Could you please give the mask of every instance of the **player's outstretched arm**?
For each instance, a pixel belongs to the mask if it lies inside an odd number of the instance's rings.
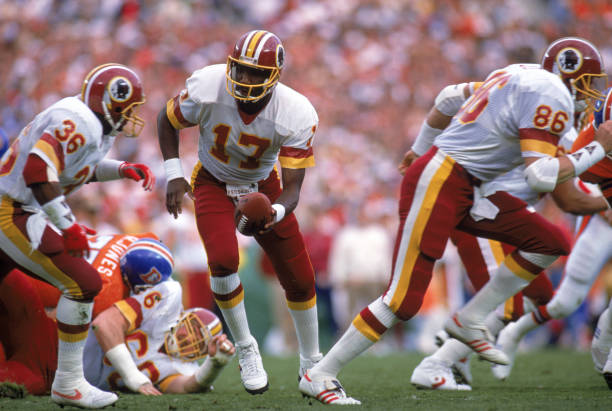
[[[101,347],[106,357],[121,376],[126,386],[131,390],[135,392],[139,392],[145,395],[161,395],[161,392],[155,388],[149,378],[138,369],[125,343],[125,337],[129,328],[129,323],[118,308],[113,305],[98,315],[92,323],[92,328]]]
[[[95,173],[89,182],[101,182],[115,180],[124,178],[133,180],[138,182],[142,180],[142,186],[147,191],[151,191],[155,184],[155,176],[147,165],[138,163],[131,163],[126,161],[122,161],[110,159],[103,159],[96,167]]]
[[[212,338],[208,346],[208,355],[205,360],[193,376],[181,375],[173,379],[164,389],[164,393],[182,394],[186,393],[205,392],[210,390],[212,385],[222,370],[231,360],[235,353],[235,348],[224,333]]]
[[[157,118],[158,134],[159,143],[163,158],[167,181],[166,200],[166,207],[168,212],[176,218],[182,213],[182,201],[185,194],[188,194],[193,201],[194,197],[190,185],[184,176],[179,156],[179,132],[171,123],[166,112],[166,106],[159,113]]]

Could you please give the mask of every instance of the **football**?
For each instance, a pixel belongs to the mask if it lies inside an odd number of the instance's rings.
[[[269,222],[273,221],[273,209],[270,201],[266,195],[258,192],[254,192],[243,196],[239,199],[234,215],[235,224],[239,232],[248,236],[252,236],[258,233]]]

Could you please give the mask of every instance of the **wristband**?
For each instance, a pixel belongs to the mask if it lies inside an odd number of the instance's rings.
[[[281,204],[276,203],[272,205],[272,208],[276,210],[275,223],[277,223],[284,218],[286,210],[285,208],[286,207]]]
[[[593,141],[587,145],[571,154],[567,155],[568,158],[573,165],[575,172],[575,176],[577,176],[588,170],[592,166],[604,158],[606,154],[601,144],[597,141]]]
[[[107,181],[116,180],[122,178],[120,174],[120,166],[126,162],[110,159],[103,159],[96,167],[95,172],[96,180],[100,182]]]
[[[62,231],[70,227],[75,223],[76,219],[67,203],[66,204],[64,195],[60,195],[41,206],[42,210],[45,212],[49,219],[56,227]]]
[[[164,165],[167,181],[170,181],[179,178],[184,178],[184,175],[180,159],[178,158],[172,158],[164,161]]]
[[[423,155],[430,149],[433,144],[436,137],[444,130],[431,127],[426,121],[424,121],[414,143],[411,148],[413,152],[419,156]]]
[[[217,377],[224,366],[224,364],[220,364],[213,361],[213,358],[207,357],[203,364],[197,369],[194,376],[199,385],[205,388],[210,388],[211,385]]]
[[[131,356],[127,347],[124,343],[120,343],[105,353],[106,358],[110,361],[114,368],[118,371],[127,387],[133,391],[138,391],[138,388],[143,385],[151,382],[149,378],[141,372],[138,369]]]

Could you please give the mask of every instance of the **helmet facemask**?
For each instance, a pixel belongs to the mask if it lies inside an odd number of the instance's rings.
[[[194,361],[205,357],[208,353],[208,344],[212,338],[212,334],[208,328],[196,314],[192,312],[186,312],[181,318],[176,326],[171,329],[165,336],[164,346],[167,354],[175,358],[179,358],[185,361]]]
[[[254,102],[259,100],[270,93],[278,82],[280,77],[280,70],[275,67],[266,67],[248,63],[238,60],[232,56],[228,56],[226,76],[227,81],[226,86],[228,93],[238,100],[250,102]],[[243,75],[257,80],[253,83],[247,83],[242,81]]]
[[[596,110],[596,102],[604,100],[605,96],[602,91],[606,89],[607,85],[607,74],[596,74],[586,73],[575,79],[569,79],[570,87],[575,104],[575,111],[580,112],[587,110]]]

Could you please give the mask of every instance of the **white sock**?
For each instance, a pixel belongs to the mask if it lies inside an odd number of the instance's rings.
[[[497,309],[488,314],[485,320],[485,325],[492,335],[496,337],[499,333],[504,327],[505,325],[503,321],[499,316]]]
[[[243,300],[235,306],[231,308],[220,308],[226,323],[236,344],[243,343],[249,343],[251,339],[251,335],[249,327],[245,308]]]
[[[522,339],[528,332],[537,328],[540,324],[536,322],[534,318],[532,312],[524,315],[515,322],[511,329],[516,339]]]
[[[352,323],[340,339],[323,358],[320,362],[313,367],[310,372],[311,375],[326,375],[336,377],[342,368],[352,360],[376,343],[357,330],[357,329]]]
[[[473,352],[471,348],[459,341],[453,338],[448,338],[444,343],[432,356],[433,358],[447,362],[450,364],[452,364],[466,357]]]
[[[530,282],[518,276],[509,269],[504,261],[499,267],[497,273],[485,284],[459,312],[460,316],[465,320],[467,318],[472,322],[483,323],[488,314],[507,299],[528,285]]]
[[[241,343],[245,344],[250,342],[251,336],[244,304],[244,292],[242,291],[230,301],[221,301],[216,299],[216,302],[222,313],[226,323],[236,344]],[[211,276],[210,281],[212,292],[219,295],[228,295],[242,287],[238,274],[236,273],[223,277],[215,277]]]
[[[307,360],[320,353],[319,346],[318,321],[317,308],[315,303],[312,307],[304,310],[300,310],[288,309],[292,317],[298,342],[300,355]],[[290,301],[287,305],[291,305]]]
[[[83,366],[83,352],[87,337],[88,331],[87,327],[91,320],[91,315],[93,306],[93,302],[81,302],[72,300],[62,295],[58,303],[56,316],[58,324],[58,350],[57,369],[54,381],[58,381],[62,388],[71,388],[84,379]],[[69,326],[84,326],[84,331],[76,333],[66,332],[62,332],[62,324]]]
[[[310,374],[314,375],[321,374],[336,377],[340,370],[353,359],[369,348],[382,337],[365,322],[359,313],[347,330],[340,339],[323,358],[317,365],[311,369]],[[391,310],[383,301],[382,296],[367,306],[370,311],[383,326],[388,329],[395,325],[399,320]],[[356,328],[356,323],[370,334],[367,336]]]

